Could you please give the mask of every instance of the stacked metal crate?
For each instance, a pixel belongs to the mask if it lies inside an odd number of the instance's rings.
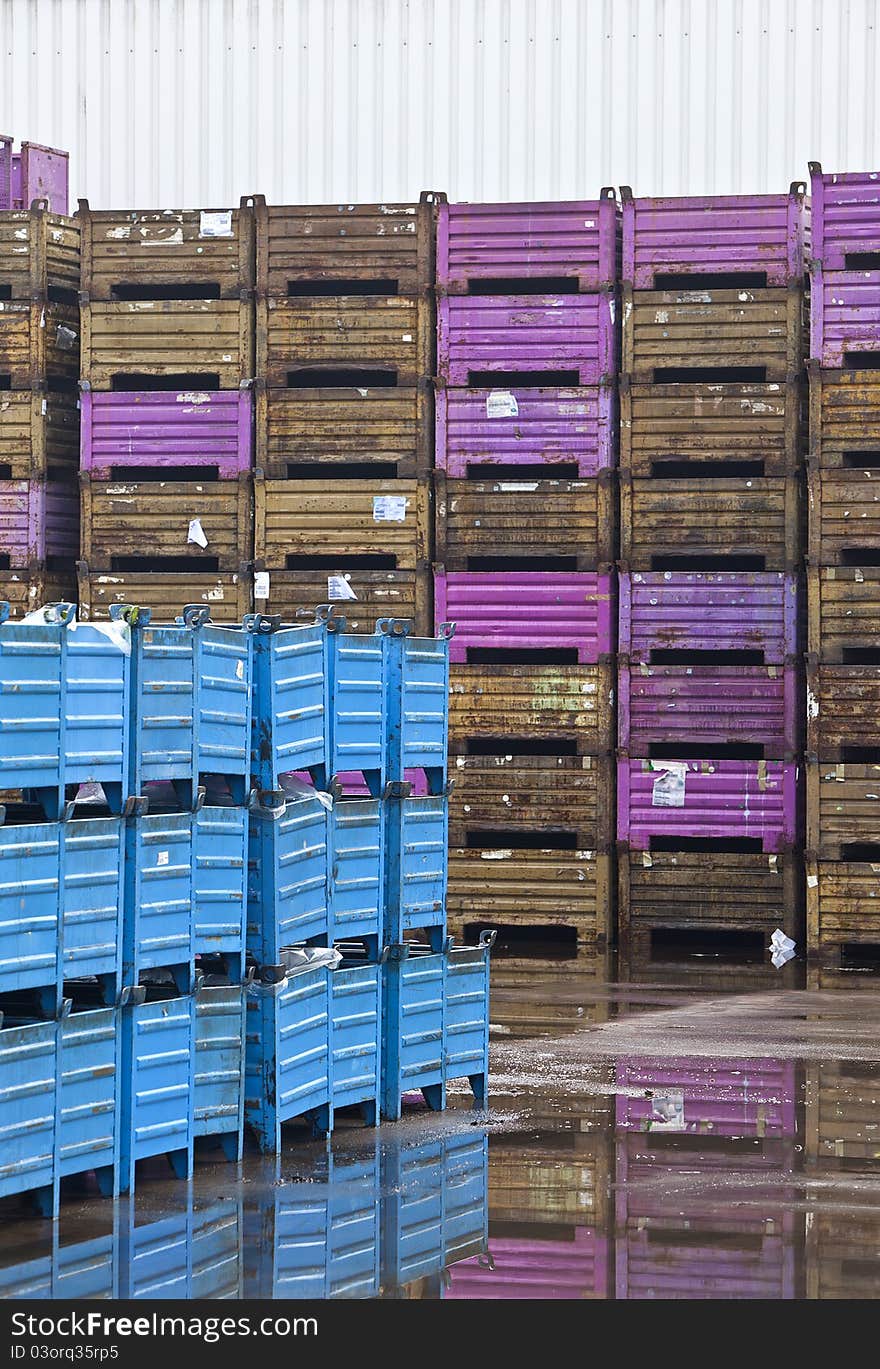
[[[14,139],[7,135],[0,135],[0,210],[27,210],[35,200],[46,201],[46,206],[52,213],[66,216],[68,212],[68,152],[23,140],[19,152],[14,151]]]
[[[811,950],[837,965],[877,955],[880,947],[880,751],[876,726],[880,701],[880,520],[877,515],[880,460],[880,190],[876,173],[824,174],[819,164],[812,164],[812,301],[809,375],[810,397],[807,748],[807,892],[808,936]]]
[[[81,200],[77,217],[82,231],[82,526],[79,596],[83,616],[105,618],[112,603],[149,603],[157,620],[171,622],[185,602],[209,605],[215,621],[237,622],[251,608],[252,506],[252,436],[251,387],[254,335],[254,218],[252,202],[244,199],[237,210],[94,211]]]
[[[17,617],[47,601],[72,598],[79,533],[79,505],[76,478],[79,428],[76,395],[79,360],[79,323],[77,300],[80,266],[80,233],[75,221],[49,210],[48,201],[35,199],[27,209],[0,210],[0,597]]]
[[[455,784],[451,812],[450,915],[456,929],[479,923],[547,930],[562,927],[580,943],[600,943],[609,934],[611,905],[612,695],[614,515],[612,493],[617,322],[615,304],[620,214],[613,190],[603,190],[598,201],[551,204],[443,204],[438,219],[437,271],[439,348],[436,437],[435,619],[457,622],[452,646],[450,743]]]
[[[256,577],[257,608],[289,618],[326,601],[344,603],[352,630],[371,632],[378,618],[397,615],[413,620],[421,634],[430,631],[429,484],[432,410],[430,388],[434,351],[433,260],[437,196],[425,192],[418,204],[258,206]]]
[[[620,940],[639,959],[664,942],[712,938],[716,945],[759,949],[777,924],[798,937],[798,778],[799,724],[798,615],[801,544],[803,267],[808,218],[803,185],[795,184],[787,196],[642,200],[623,189],[623,372],[621,380],[621,548],[618,805]]]

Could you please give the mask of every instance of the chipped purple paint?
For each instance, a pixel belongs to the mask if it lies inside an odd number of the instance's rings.
[[[657,290],[656,277],[666,275],[694,275],[765,272],[767,287],[778,287],[802,280],[805,268],[805,248],[809,243],[810,210],[804,182],[794,182],[787,195],[726,196],[666,198],[633,198],[630,187],[622,187],[623,211],[623,280],[639,290]]]
[[[876,258],[880,231],[880,172],[823,173],[819,163],[810,163],[813,223],[810,355],[824,366],[835,369],[844,365],[846,352],[880,352],[880,272],[852,262],[852,254],[865,254]]]
[[[776,761],[736,760],[677,761],[621,758],[618,763],[618,837],[635,849],[649,850],[651,838],[759,838],[766,853],[778,852],[791,847],[795,836],[797,764]],[[684,791],[680,805],[672,781],[677,768],[683,765]]]
[[[609,1244],[607,1238],[592,1229],[576,1226],[568,1230],[566,1239],[541,1237],[540,1228],[529,1238],[497,1237],[493,1235],[490,1242],[492,1259],[490,1264],[482,1255],[457,1261],[449,1267],[450,1285],[445,1295],[447,1299],[602,1299],[608,1296],[608,1258]]]
[[[75,484],[22,480],[0,480],[0,563],[14,570],[23,569],[44,563],[47,557],[61,557],[73,561],[79,552],[79,492]]]
[[[634,757],[645,757],[654,743],[703,744],[707,756],[713,754],[713,748],[727,744],[745,743],[763,746],[765,758],[785,759],[796,752],[800,694],[796,670],[773,666],[742,667],[724,666],[646,665],[620,666],[618,681],[618,726],[620,747]]]
[[[110,479],[112,467],[216,466],[220,477],[233,479],[252,465],[252,403],[250,390],[225,391],[135,392],[96,393],[86,389],[81,394],[81,468],[98,479]]]
[[[634,1059],[622,1057],[617,1062],[616,1130],[645,1132],[658,1129],[663,1119],[655,1106],[655,1095],[675,1090],[683,1095],[683,1132],[731,1137],[796,1138],[795,1084],[795,1067],[792,1061],[763,1058],[734,1058],[730,1059],[694,1058]]]
[[[616,282],[620,232],[620,211],[613,188],[603,188],[598,201],[570,201],[488,204],[440,204],[437,234],[437,280],[441,291],[465,293],[470,281],[479,280],[554,277],[577,278],[580,291],[593,291]]]
[[[449,644],[451,663],[466,663],[468,648],[543,649],[576,648],[580,664],[596,664],[602,654],[611,651],[611,576],[592,573],[516,572],[448,572],[438,568],[435,572],[435,622],[455,621],[456,631]]]
[[[468,386],[471,372],[509,373],[559,371],[571,372],[571,384],[592,385],[616,371],[615,306],[610,293],[586,294],[445,297],[438,304],[438,372],[449,386]]]
[[[438,389],[436,397],[436,464],[452,478],[466,478],[469,465],[577,464],[577,478],[591,478],[614,464],[613,426],[614,390],[608,385],[577,388],[514,388],[506,393],[512,397],[517,412],[489,417],[488,405],[499,389]]]
[[[619,580],[620,607],[619,651],[633,661],[650,661],[652,650],[716,651],[723,650],[760,650],[765,665],[792,664],[797,648],[797,577],[772,572],[664,572],[621,573]]]

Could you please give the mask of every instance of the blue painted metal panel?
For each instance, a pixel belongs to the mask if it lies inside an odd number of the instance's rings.
[[[113,1232],[87,1241],[64,1245],[57,1241],[54,1258],[54,1275],[53,1296],[57,1299],[114,1299],[118,1297],[118,1253],[117,1234]]]
[[[379,965],[372,964],[337,970],[329,974],[331,1023],[331,1105],[335,1108],[358,1104],[364,1107],[366,1119],[375,1124],[380,1083],[381,990]]]
[[[238,802],[244,802],[250,768],[250,743],[253,655],[251,634],[240,630],[207,624],[197,629],[197,768],[200,773],[211,773],[241,779],[234,793]]]
[[[103,1193],[108,1196],[116,1192],[120,1144],[121,1066],[120,1015],[115,1006],[69,1014],[60,1021],[59,1104],[57,1146],[60,1177],[95,1169]]]
[[[309,771],[321,782],[326,782],[328,762],[327,694],[327,632],[324,624],[282,628],[272,619],[254,615],[247,622],[253,634],[255,693],[252,733],[252,776],[261,790],[276,791],[280,788],[280,776],[294,771]]]
[[[9,606],[0,605],[0,788],[40,789],[57,787],[60,782],[62,703],[62,650],[64,629],[57,626],[15,623],[2,619]]]
[[[329,815],[329,914],[328,937],[331,942],[346,939],[377,938],[381,935],[383,916],[385,804],[376,800],[336,799]]]
[[[58,1021],[54,1020],[4,1028],[0,1032],[0,1196],[36,1190],[46,1215],[56,1215],[58,1206],[58,1173],[55,1161],[58,1057]]]
[[[145,969],[192,965],[194,952],[193,895],[193,826],[191,813],[146,815],[130,820],[127,827],[123,972],[126,984],[137,984],[140,973]],[[189,987],[181,981],[181,988]]]
[[[456,948],[448,953],[446,969],[444,1037],[446,1078],[468,1077],[472,1082],[477,1102],[485,1103],[486,1080],[488,1066],[489,987],[489,954],[481,948]]]
[[[239,1199],[229,1199],[212,1205],[206,1209],[193,1211],[191,1230],[191,1275],[190,1298],[239,1299],[243,1296],[243,1253],[241,1204]]]
[[[244,807],[210,807],[202,807],[193,817],[193,893],[194,951],[196,955],[220,953],[233,962],[237,978],[242,978],[247,906],[248,812]]]
[[[443,1246],[444,1264],[449,1265],[468,1257],[484,1253],[488,1246],[488,1137],[485,1132],[471,1131],[466,1135],[456,1135],[445,1138],[445,1177]]]
[[[326,938],[328,929],[328,812],[318,797],[303,797],[287,801],[274,810],[256,807],[252,810],[249,872],[248,949],[260,964],[278,963],[281,947]]]
[[[64,651],[62,659],[62,693],[64,704],[63,744],[64,754],[63,784],[80,784],[93,781],[102,784],[112,811],[119,812],[127,778],[130,699],[130,654],[122,649],[114,628],[108,629],[96,624],[79,623],[64,630]]]
[[[123,1067],[121,1146],[120,1157],[120,1191],[127,1192],[134,1184],[134,1165],[137,1160],[153,1155],[169,1154],[179,1177],[191,1177],[193,1150],[194,1005],[192,995],[129,1006],[122,1009]]]
[[[194,1136],[212,1135],[229,1137],[227,1153],[231,1159],[241,1159],[244,1097],[245,992],[241,983],[231,986],[203,987],[195,994]]]
[[[50,1299],[54,1296],[53,1285],[53,1259],[51,1253],[24,1261],[14,1262],[0,1267],[0,1300],[41,1299]]]
[[[429,793],[442,794],[447,782],[448,705],[449,687],[449,631],[436,638],[419,638],[408,636],[408,623],[389,619],[377,622],[376,632],[383,642],[388,703],[387,734],[387,778],[392,781],[404,781],[406,769],[421,769],[425,772]]]
[[[437,934],[432,939],[432,948],[440,951],[445,934],[448,855],[448,798],[443,795],[388,800],[386,823],[386,909],[384,935],[385,945],[403,942],[406,933],[418,930],[432,930]]]
[[[57,1011],[60,985],[59,866],[62,825],[54,823],[0,826],[0,993],[46,987],[47,1001],[51,999]]]
[[[445,1266],[467,1256],[484,1252],[488,1239],[488,1139],[485,1132],[454,1134],[415,1145],[388,1146],[383,1157],[382,1270],[384,1283],[398,1286],[439,1273]]]
[[[134,1212],[130,1205],[124,1203],[121,1220],[119,1296],[123,1299],[183,1299],[191,1297],[190,1241],[191,1237],[191,1211],[183,1211],[154,1222],[136,1224]]]
[[[330,713],[330,774],[348,771],[358,771],[364,774],[372,793],[378,797],[385,779],[386,720],[387,716],[386,656],[381,635],[366,636],[333,631],[327,636]]]
[[[121,982],[122,962],[125,824],[121,818],[73,820],[61,826],[61,876],[62,958],[64,979],[95,976],[103,981],[105,1002],[115,1003]]]

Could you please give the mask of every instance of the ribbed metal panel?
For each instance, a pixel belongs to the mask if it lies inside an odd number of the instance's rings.
[[[812,156],[829,168],[870,170],[880,155],[874,91],[880,60],[878,0],[813,0],[809,5],[775,0],[507,0],[155,0],[0,0],[0,128],[71,151],[71,189],[97,207],[237,204],[240,193],[260,190],[277,203],[411,201],[423,187],[444,189],[454,200],[518,200],[593,197],[602,184],[629,182],[637,195],[784,192]]]

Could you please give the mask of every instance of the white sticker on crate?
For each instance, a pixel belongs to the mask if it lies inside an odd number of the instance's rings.
[[[203,529],[199,518],[190,519],[188,530],[187,541],[188,544],[195,544],[203,548],[207,547],[208,541]]]
[[[646,1129],[652,1132],[660,1131],[680,1132],[686,1130],[683,1090],[668,1090],[663,1092],[655,1091],[651,1098],[651,1114],[646,1120]]]
[[[243,681],[244,673],[244,662],[239,659],[236,663],[235,672],[236,678]]]
[[[254,573],[254,595],[255,599],[268,600],[270,593],[270,577],[269,572],[263,571]]]
[[[232,210],[223,211],[201,211],[200,216],[199,238],[233,238],[232,217]]]
[[[671,807],[680,808],[685,806],[685,793],[687,764],[678,762],[654,762],[651,767],[659,772],[653,781],[652,794],[652,807]]]
[[[390,521],[401,522],[405,520],[408,501],[405,496],[391,495],[373,497],[373,521]]]
[[[165,866],[169,865],[169,851],[165,850],[160,850],[157,854],[157,865],[161,866]]]
[[[518,403],[516,397],[509,391],[494,390],[488,394],[486,400],[486,414],[489,419],[505,418],[518,416]]]
[[[327,596],[329,601],[357,600],[357,596],[349,582],[349,576],[337,574],[328,576],[327,583]]]

